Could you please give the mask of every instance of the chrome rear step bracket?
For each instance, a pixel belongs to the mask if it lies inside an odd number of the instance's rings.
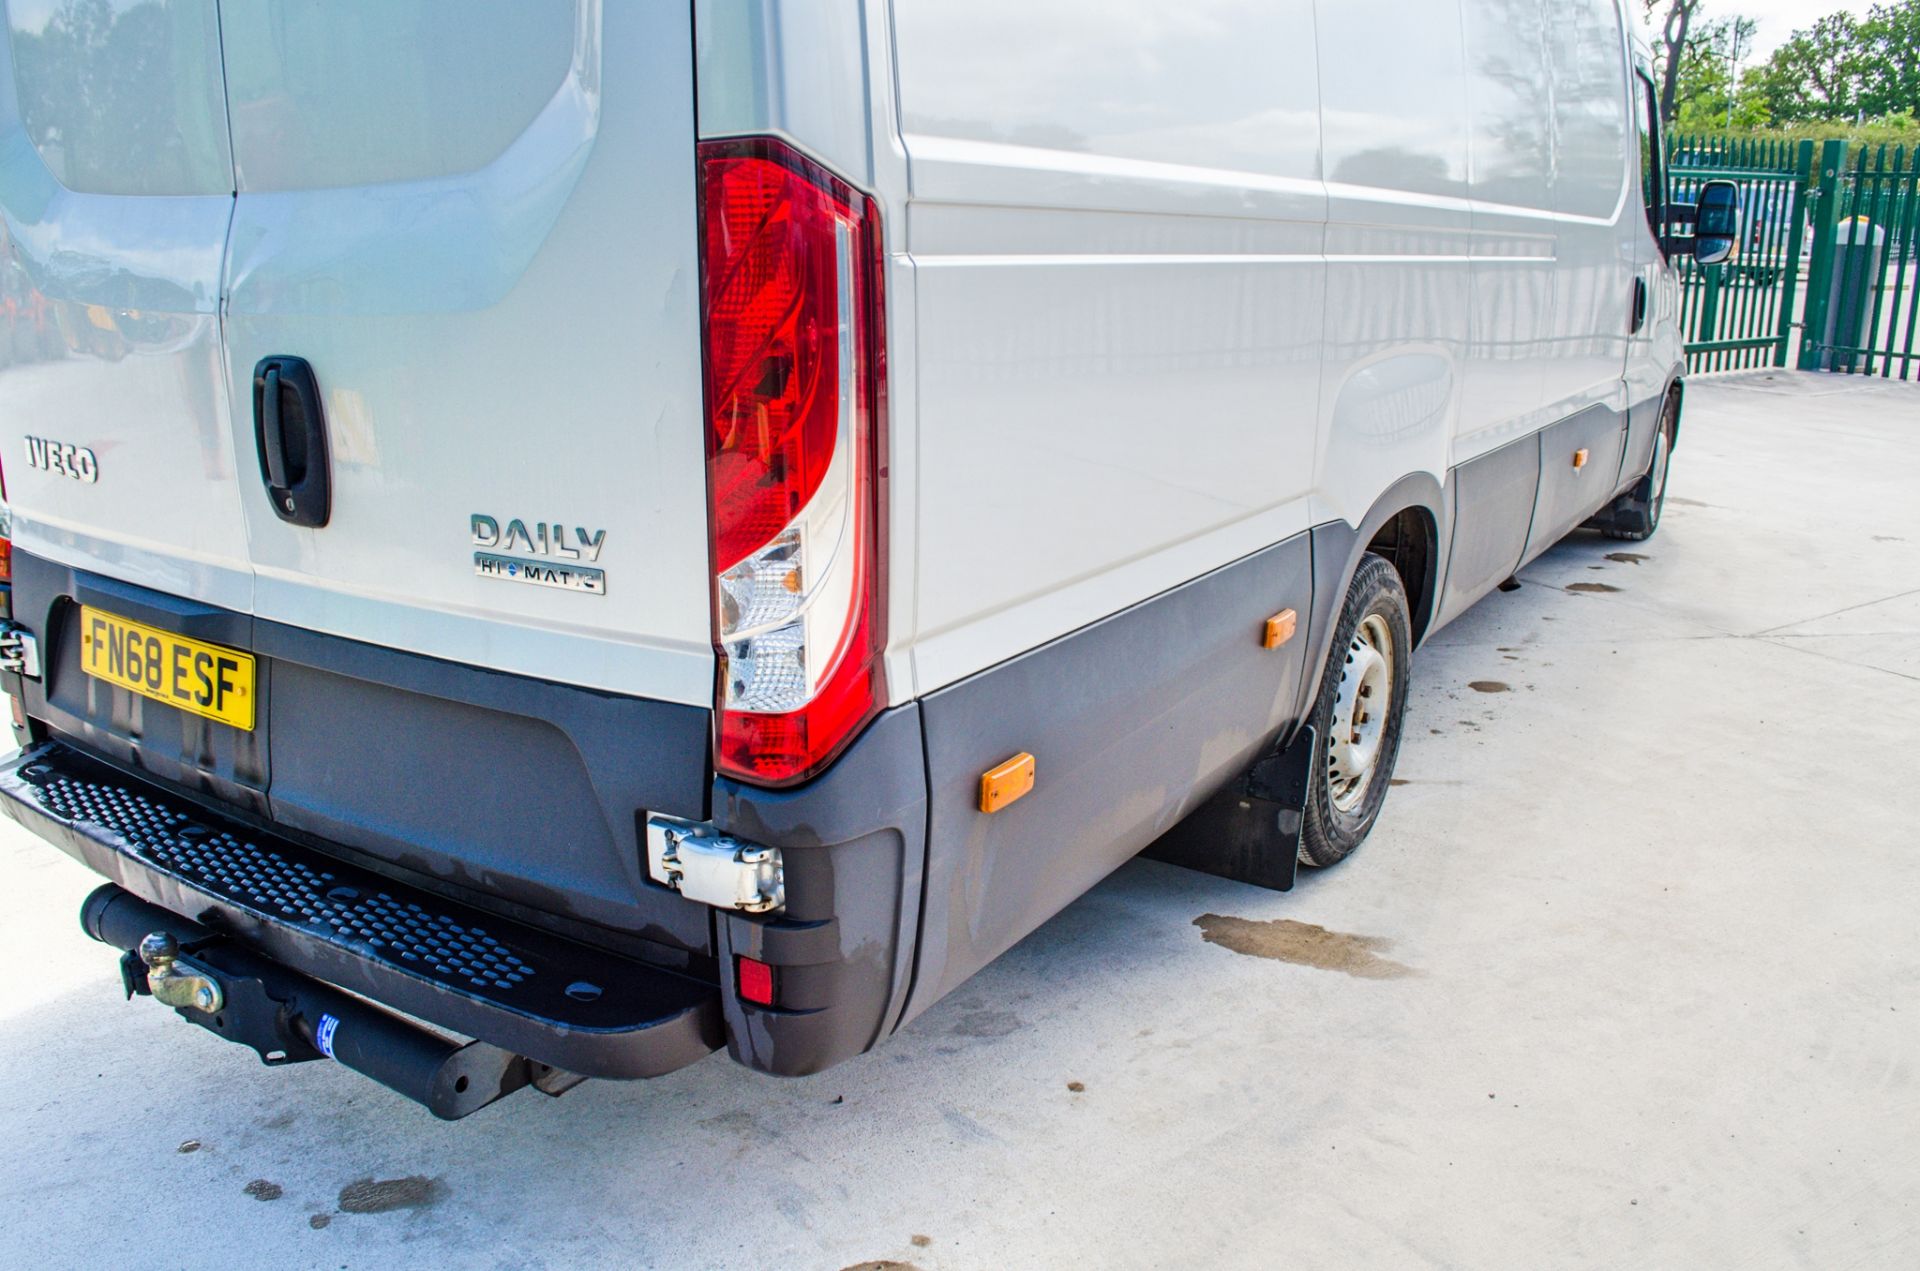
[[[130,995],[147,993],[156,962],[174,962],[173,949],[190,958],[195,980],[204,980],[205,1007],[174,1005],[181,1017],[228,1040],[253,1047],[270,1066],[330,1058],[421,1104],[442,1120],[458,1120],[536,1080],[533,1062],[483,1042],[460,1043],[281,966],[193,922],[140,899],[111,883],[93,891],[82,907],[81,925],[89,936],[123,952],[123,977]],[[153,951],[170,945],[168,953],[156,959]]]

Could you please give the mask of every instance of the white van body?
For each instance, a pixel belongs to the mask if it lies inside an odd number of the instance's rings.
[[[1685,368],[1645,53],[1622,0],[338,0],[323,7],[236,0],[117,2],[101,27],[75,10],[11,0],[0,63],[0,462],[11,513],[16,647],[9,675],[25,750],[7,782],[9,811],[149,901],[358,994],[551,1066],[606,1076],[651,1075],[719,1045],[766,1071],[809,1072],[878,1043],[1131,856],[1185,826],[1311,732],[1345,603],[1368,558],[1384,557],[1411,648],[1587,519],[1652,532]],[[838,449],[806,478],[798,555],[751,555],[760,581],[718,579],[736,556],[719,520],[718,396],[811,410],[774,374],[715,369],[725,289],[756,248],[718,222],[725,167],[807,183],[837,275],[801,324],[839,383]],[[359,943],[344,962],[346,912],[263,912],[258,903],[45,792],[132,789],[237,841],[365,871],[470,924],[475,913],[673,982],[669,1013],[586,1022]],[[727,760],[726,715],[757,699],[733,586],[755,586],[784,576],[815,627],[795,638],[805,690],[875,643],[840,723],[819,725],[806,763],[758,782]],[[78,645],[83,614],[241,653],[258,664],[250,728],[171,706],[100,675]],[[981,781],[1030,756],[1031,788],[988,810]],[[321,507],[293,515],[277,472],[319,469]],[[315,396],[285,423],[279,378],[304,375]],[[1402,691],[1358,836],[1385,792]],[[1284,835],[1259,875],[1291,878],[1295,842]]]

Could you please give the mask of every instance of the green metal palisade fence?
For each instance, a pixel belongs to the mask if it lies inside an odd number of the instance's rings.
[[[1739,253],[1727,264],[1702,268],[1686,255],[1675,257],[1684,285],[1682,314],[1690,370],[1705,373],[1772,366],[1913,378],[1920,363],[1915,330],[1920,327],[1920,153],[1897,147],[1852,148],[1849,143],[1673,136],[1668,155],[1672,199],[1691,203],[1705,180],[1733,180],[1742,190],[1742,233]]]
[[[1831,337],[1808,338],[1800,358],[1801,367],[1911,379],[1920,360],[1915,341],[1916,325],[1920,325],[1920,288],[1916,288],[1916,246],[1920,239],[1920,152],[1882,146],[1861,149],[1854,158],[1840,162],[1831,221],[1816,215],[1816,228],[1834,242],[1823,292],[1810,280],[1809,303],[1819,293],[1829,296],[1829,307],[1819,326],[1809,317],[1808,332],[1833,328]]]

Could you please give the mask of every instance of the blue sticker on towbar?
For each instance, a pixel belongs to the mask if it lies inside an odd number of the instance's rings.
[[[328,1058],[334,1058],[334,1038],[340,1022],[338,1018],[330,1014],[322,1014],[314,1033],[314,1043],[317,1049]]]

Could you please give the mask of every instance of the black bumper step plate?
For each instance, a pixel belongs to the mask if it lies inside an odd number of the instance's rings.
[[[52,742],[31,749],[0,765],[0,809],[136,895],[230,935],[285,965],[429,1022],[583,1075],[627,1078],[658,1075],[693,1062],[725,1042],[716,986],[486,914],[224,818]]]

